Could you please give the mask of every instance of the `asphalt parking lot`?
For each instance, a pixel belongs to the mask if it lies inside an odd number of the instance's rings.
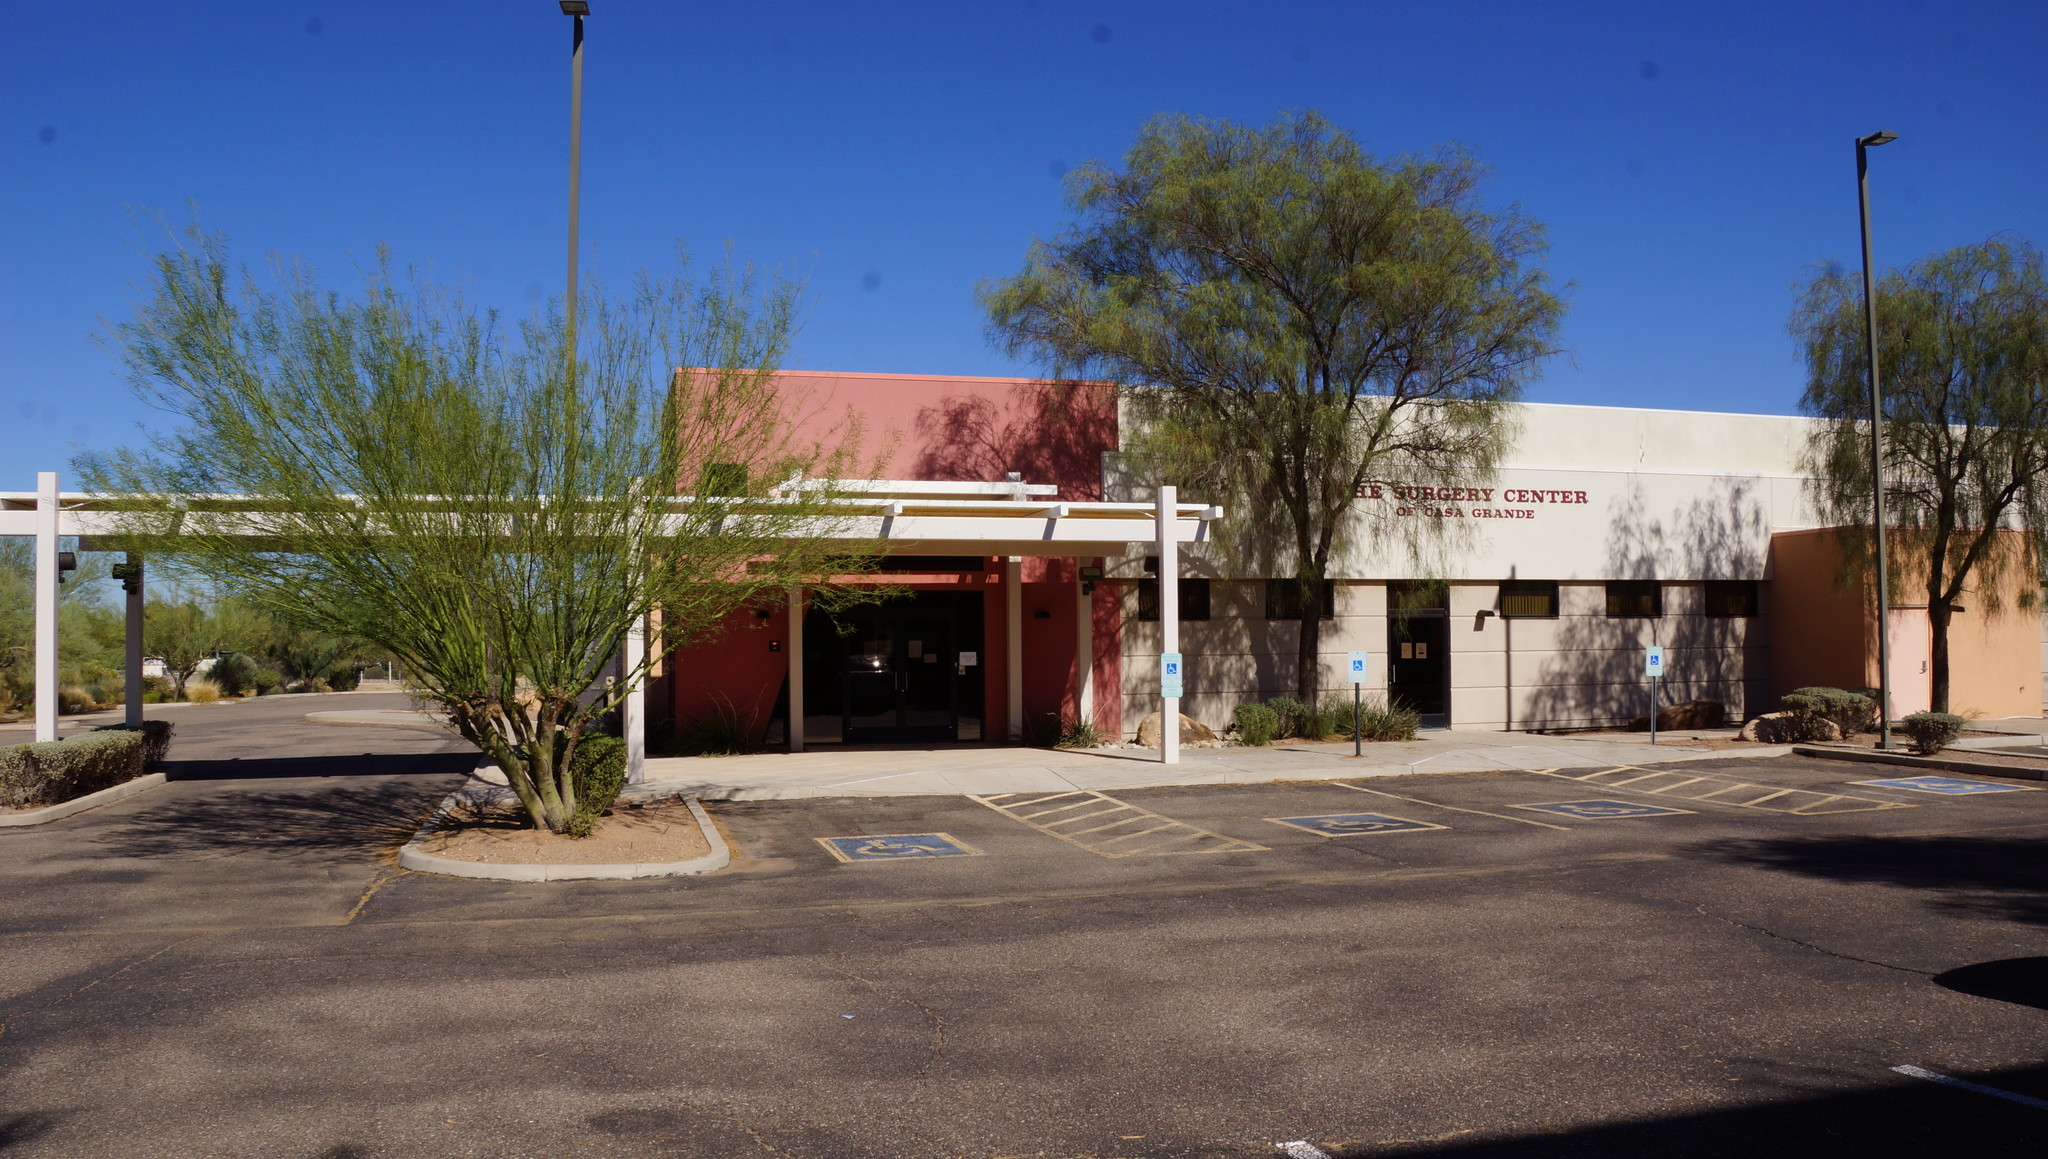
[[[428,730],[306,726],[283,701],[185,717],[171,785],[55,824],[0,834],[0,1150],[25,1156],[1208,1156],[1305,1155],[2048,1154],[2048,791],[1942,794],[1858,783],[1910,771],[1786,758],[1628,770],[1471,774],[1051,796],[853,798],[715,805],[737,860],[706,878],[538,885],[454,880],[397,872],[390,854],[469,762],[457,742]]]

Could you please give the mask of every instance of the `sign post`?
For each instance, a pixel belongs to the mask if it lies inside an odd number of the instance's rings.
[[[1354,690],[1354,756],[1362,756],[1362,687],[1367,677],[1367,651],[1358,650],[1348,652],[1347,663],[1347,677]]]
[[[1664,666],[1664,647],[1652,645],[1645,649],[1645,670],[1648,681],[1650,696],[1649,727],[1651,744],[1655,746],[1660,682]]]

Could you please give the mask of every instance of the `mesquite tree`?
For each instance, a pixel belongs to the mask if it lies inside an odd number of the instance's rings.
[[[1011,351],[1039,357],[1058,376],[1098,376],[1126,384],[1137,428],[1126,446],[1146,468],[1228,509],[1223,546],[1239,568],[1286,578],[1302,611],[1295,683],[1310,704],[1320,692],[1318,590],[1347,545],[1403,541],[1413,554],[1458,533],[1444,520],[1390,518],[1387,506],[1356,502],[1371,486],[1484,480],[1512,433],[1508,407],[1551,346],[1562,308],[1541,271],[1524,265],[1542,251],[1541,228],[1515,210],[1489,211],[1478,202],[1479,165],[1455,147],[1425,157],[1373,158],[1348,134],[1311,113],[1259,128],[1179,117],[1157,118],[1142,130],[1121,171],[1091,162],[1069,176],[1069,196],[1079,224],[1031,248],[1022,273],[982,287],[992,336]]]
[[[1950,686],[1949,626],[1964,591],[1990,612],[2014,576],[2028,604],[2038,591],[2042,540],[2048,526],[2048,286],[2040,250],[2026,241],[1995,239],[1932,256],[1878,278],[1876,297],[1888,551],[1893,572],[1925,595],[1931,631],[1931,699],[1934,710],[1948,711]],[[1828,267],[1808,284],[1790,322],[1809,366],[1803,409],[1821,419],[1807,447],[1811,499],[1828,522],[1869,529],[1873,506],[1864,310],[1859,273]]]
[[[193,231],[186,243],[157,256],[147,298],[114,333],[139,394],[183,423],[142,448],[85,463],[90,486],[131,498],[130,542],[297,626],[380,645],[504,773],[534,823],[561,832],[579,815],[571,756],[585,729],[614,708],[668,647],[683,645],[752,600],[836,571],[829,558],[845,550],[829,487],[781,488],[792,475],[857,476],[840,450],[795,442],[792,414],[803,406],[771,381],[792,330],[796,287],[723,268],[699,285],[678,274],[643,278],[623,297],[584,293],[573,340],[557,307],[508,330],[455,293],[395,272],[381,254],[354,295],[324,290],[302,265],[272,262],[267,275],[231,263],[222,239]],[[662,631],[643,664],[610,685],[604,679],[631,626],[658,612]]]

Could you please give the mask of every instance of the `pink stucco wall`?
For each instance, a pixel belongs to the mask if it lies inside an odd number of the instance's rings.
[[[1061,500],[1088,501],[1102,499],[1102,454],[1117,448],[1116,393],[1111,385],[1014,379],[791,371],[777,375],[802,439],[835,446],[850,430],[858,430],[861,456],[880,479],[1000,482],[1015,471],[1028,483],[1056,485]],[[749,721],[757,738],[765,730],[786,673],[791,626],[779,605],[763,620],[748,612],[733,617],[719,634],[692,645],[667,665],[667,707],[677,720],[699,715],[726,700]],[[1027,720],[1043,714],[1074,715],[1077,704],[1075,560],[1034,558],[1023,561],[1023,701]],[[990,560],[987,574],[968,577],[886,577],[913,589],[974,582],[984,590],[985,735],[999,740],[1007,735],[1006,637],[1000,561]],[[1108,584],[1094,593],[1096,724],[1114,736],[1121,732],[1116,601]],[[783,652],[768,652],[769,640],[783,641]]]

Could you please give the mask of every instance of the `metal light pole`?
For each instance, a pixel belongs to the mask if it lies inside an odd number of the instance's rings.
[[[580,184],[580,132],[582,92],[584,20],[589,11],[587,0],[558,0],[562,14],[573,17],[571,76],[571,124],[569,166],[567,271],[567,288],[565,307],[569,370],[572,374],[575,365],[578,280],[578,243]]]
[[[1865,305],[1865,348],[1868,370],[1877,590],[1878,668],[1880,726],[1879,749],[1891,749],[1889,646],[1889,589],[1884,490],[1882,415],[1876,335],[1876,313],[1867,174],[1867,149],[1898,139],[1896,133],[1880,131],[1856,139],[1856,148],[1862,252],[1862,270]]]

